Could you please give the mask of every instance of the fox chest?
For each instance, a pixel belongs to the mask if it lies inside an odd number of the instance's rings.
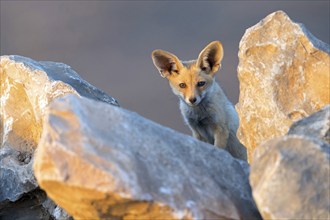
[[[206,127],[212,125],[216,123],[215,115],[209,109],[201,107],[195,107],[193,108],[189,108],[181,109],[182,113],[184,118],[188,124],[202,127]]]
[[[182,113],[186,123],[188,124],[191,129],[201,135],[201,137],[209,143],[212,144],[214,143],[214,133],[213,129],[216,122],[214,115],[210,112],[206,111],[203,109],[195,108],[191,108],[193,109],[185,109],[185,111],[182,111]]]

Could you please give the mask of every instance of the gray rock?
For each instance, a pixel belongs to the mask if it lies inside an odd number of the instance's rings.
[[[41,206],[42,205],[41,209],[46,210],[46,211],[49,215],[51,219],[64,220],[73,220],[73,218],[63,209],[57,205],[50,199],[48,197],[42,202]]]
[[[34,176],[32,168],[33,160],[29,159],[31,155],[25,153],[21,153],[8,146],[6,146],[0,149],[0,203],[6,201],[4,200],[14,201],[18,200],[22,195],[27,193],[37,188],[38,185]]]
[[[48,219],[69,220],[73,220],[63,209],[56,205],[53,201],[49,199],[44,191],[39,188],[35,188],[35,189],[28,192],[24,194],[18,199],[14,202],[7,200],[0,202],[0,220],[43,220]]]
[[[8,56],[2,56],[1,59],[6,59],[7,58],[16,63],[22,63],[25,67],[29,68],[31,72],[41,71],[46,73],[50,81],[57,81],[62,82],[71,86],[76,90],[79,95],[96,100],[104,102],[110,104],[118,106],[118,102],[112,97],[107,94],[101,90],[95,87],[86,81],[81,78],[78,73],[74,71],[71,67],[63,63],[54,62],[48,61],[36,61],[27,57],[20,56],[16,55],[12,55]]]
[[[329,219],[330,213],[330,192],[329,188],[330,184],[329,178],[330,168],[330,145],[322,141],[312,138],[294,135],[290,135],[284,137],[271,140],[263,144],[256,149],[253,156],[254,159],[251,166],[250,181],[253,192],[253,196],[261,214],[264,219]]]
[[[23,195],[16,201],[12,202],[8,200],[0,202],[0,219],[3,220],[39,220],[50,219],[50,214],[47,210],[42,204],[47,198],[47,196],[45,192],[37,188]]]
[[[299,135],[301,135],[313,138],[317,138],[322,140],[330,144],[330,105],[328,105],[324,107],[319,111],[307,117],[292,124],[288,133],[290,135],[294,134]]]
[[[101,218],[154,219],[184,219],[261,219],[254,204],[248,180],[248,164],[233,158],[229,153],[162,126],[124,109],[71,95],[54,100],[49,107],[42,137],[35,157],[34,168],[37,179],[40,185],[54,201],[76,218],[91,219]]]

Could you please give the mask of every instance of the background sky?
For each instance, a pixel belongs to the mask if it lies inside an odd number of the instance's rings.
[[[198,54],[210,41],[219,40],[224,44],[224,59],[222,63],[222,69],[217,74],[218,81],[233,104],[237,104],[239,92],[238,88],[237,71],[238,60],[237,56],[239,42],[246,29],[254,25],[270,13],[279,10],[286,12],[292,20],[303,24],[319,39],[329,44],[329,32],[330,8],[329,1],[289,1],[188,1],[57,1],[1,1],[0,18],[0,47],[1,55],[20,55],[29,57],[36,60],[46,60],[66,63],[79,73],[85,80],[116,98],[122,107],[137,112],[145,117],[182,132],[190,134],[189,129],[184,125],[178,106],[178,99],[171,92],[167,80],[160,77],[151,60],[151,52],[155,49],[163,49],[174,53],[182,60],[189,60],[197,58]]]

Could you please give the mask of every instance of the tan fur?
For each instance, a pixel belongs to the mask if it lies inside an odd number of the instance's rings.
[[[159,71],[162,77],[167,78],[174,94],[178,96],[180,100],[180,109],[185,121],[190,128],[195,138],[209,143],[226,150],[235,157],[243,160],[247,160],[246,149],[239,141],[236,136],[236,132],[239,124],[237,113],[232,105],[227,98],[219,85],[215,80],[214,76],[220,67],[223,56],[223,51],[222,44],[218,41],[214,41],[205,47],[199,55],[197,60],[181,62],[175,55],[163,50],[155,50],[151,53],[154,64]]]

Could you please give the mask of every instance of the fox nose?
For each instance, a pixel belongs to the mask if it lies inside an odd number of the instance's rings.
[[[196,97],[191,97],[193,98],[189,98],[190,103],[194,104],[197,100]]]

